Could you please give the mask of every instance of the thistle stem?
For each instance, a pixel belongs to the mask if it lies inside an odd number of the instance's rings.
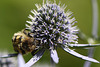
[[[92,4],[93,16],[93,21],[92,34],[93,38],[97,39],[98,37],[98,33],[97,35],[98,31],[98,7],[97,0],[92,0]],[[93,57],[94,49],[93,47],[88,50],[88,55],[89,57]],[[91,62],[87,61],[84,63],[84,67],[90,67],[91,66]]]
[[[97,39],[98,37],[98,33],[97,35],[98,31],[98,7],[97,0],[92,0],[92,8],[93,12],[92,10],[93,14],[93,22],[92,26],[93,24],[92,29],[92,36]]]
[[[93,57],[94,49],[92,46],[88,51],[88,57]],[[91,62],[87,61],[85,62],[83,67],[91,67]]]

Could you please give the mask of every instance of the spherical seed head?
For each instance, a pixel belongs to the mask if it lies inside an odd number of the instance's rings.
[[[33,34],[34,32],[33,36],[35,39],[40,40],[41,44],[46,44],[50,46],[51,46],[55,45],[54,46],[58,44],[66,45],[67,44],[73,43],[77,43],[77,38],[78,38],[76,34],[78,31],[77,26],[74,26],[75,21],[76,23],[74,16],[72,19],[72,12],[70,11],[64,12],[64,11],[66,7],[67,6],[62,5],[64,6],[60,6],[60,4],[57,5],[55,2],[53,3],[49,1],[46,1],[45,5],[43,1],[42,7],[40,4],[36,4],[37,10],[38,11],[34,10],[30,11],[35,15],[29,15],[29,19],[30,17],[31,21],[26,21],[30,24],[25,26],[28,28],[26,29],[29,29]]]

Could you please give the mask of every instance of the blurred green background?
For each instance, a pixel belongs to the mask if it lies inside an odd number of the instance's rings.
[[[28,20],[28,15],[32,12],[29,12],[33,9],[36,9],[35,5],[36,3],[41,4],[42,4],[42,0],[0,0],[0,51],[2,51],[6,50],[10,53],[14,53],[14,50],[13,49],[11,40],[14,33],[21,30],[26,27],[25,26],[26,20]],[[68,5],[67,6],[66,12],[69,8],[72,11],[75,17],[78,22],[77,25],[81,30],[83,32],[89,37],[91,37],[92,25],[92,5],[91,0],[55,0],[57,1],[58,4],[59,2],[60,1],[61,1],[61,5],[62,4]],[[83,67],[84,61],[84,60],[77,58],[67,53],[63,50],[59,48],[57,49],[60,60],[60,61],[57,65],[57,67]],[[46,63],[50,64],[50,57],[48,51],[46,51],[42,58],[35,64],[39,64],[38,63],[42,64]],[[100,61],[100,47],[98,47],[95,49],[94,58],[95,58]],[[82,54],[87,55],[87,50],[83,49],[77,49],[76,51]],[[29,53],[28,55],[25,55],[24,57],[26,61],[26,62],[32,57]],[[100,67],[100,64],[92,63],[91,67]],[[98,5],[99,7],[100,8],[100,0],[98,0]],[[100,18],[99,21],[99,28],[100,29],[100,22]],[[100,37],[100,31],[99,30],[98,34]],[[78,41],[80,42],[78,43],[86,43],[84,42]],[[100,16],[100,12],[99,12],[99,16]],[[100,11],[100,10],[99,8],[99,11]]]

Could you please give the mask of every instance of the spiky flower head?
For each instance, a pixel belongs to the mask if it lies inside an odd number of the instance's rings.
[[[27,26],[27,30],[28,29],[33,33],[35,34],[31,35],[37,40],[40,40],[42,46],[44,43],[44,45],[48,45],[49,47],[53,47],[59,44],[64,45],[72,43],[77,43],[77,38],[78,38],[76,34],[78,32],[78,28],[77,30],[76,26],[74,26],[74,22],[75,24],[76,22],[74,17],[72,17],[72,12],[70,11],[65,12],[66,5],[65,7],[64,5],[62,6],[61,7],[59,2],[58,6],[55,2],[53,3],[49,1],[46,1],[46,4],[44,4],[44,1],[42,7],[40,4],[36,4],[37,10],[34,10],[30,11],[34,14],[33,15],[29,15],[29,19],[30,17],[31,21],[26,21],[30,24],[25,26]]]

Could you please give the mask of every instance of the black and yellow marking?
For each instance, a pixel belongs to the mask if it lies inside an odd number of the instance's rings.
[[[30,36],[29,37],[30,33],[27,32],[29,31],[23,30],[19,32],[14,34],[13,38],[12,39],[13,46],[15,51],[19,53],[25,54],[26,53],[31,52],[35,50],[36,46],[38,43],[38,41],[34,40],[34,38]],[[35,41],[37,42],[34,42]]]

